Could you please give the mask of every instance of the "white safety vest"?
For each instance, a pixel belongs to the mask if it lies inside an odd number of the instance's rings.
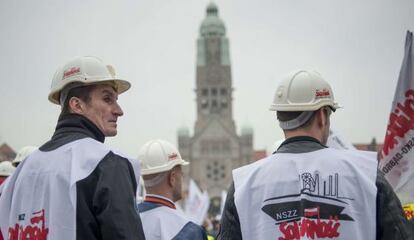
[[[189,230],[194,230],[195,223],[190,222],[183,214],[183,213],[176,209],[154,203],[145,203],[144,201],[143,205],[148,204],[154,204],[154,207],[148,210],[140,211],[140,214],[146,239],[149,240],[170,240],[177,236],[178,232],[185,231],[187,226]],[[190,226],[186,224],[192,223]],[[197,228],[201,229],[199,226]]]
[[[44,152],[37,150],[21,163],[4,187],[0,200],[0,227],[5,239],[36,239],[48,239],[71,240],[76,239],[76,183],[90,175],[105,155],[112,151],[109,147],[91,138],[84,138],[64,145],[52,151]],[[133,167],[137,181],[139,181],[139,162],[129,159]]]
[[[278,153],[252,164],[234,170],[233,175],[235,187],[235,203],[239,219],[243,239],[276,239],[280,240],[297,239],[332,239],[365,240],[376,239],[376,197],[377,191],[376,184],[377,168],[376,153],[326,148],[321,150],[305,153]]]

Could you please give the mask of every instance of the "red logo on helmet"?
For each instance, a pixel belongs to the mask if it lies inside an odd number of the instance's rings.
[[[317,89],[316,92],[315,96],[317,97],[315,98],[323,98],[330,97],[330,93],[329,90],[325,89],[319,90],[321,89]]]
[[[80,68],[78,67],[73,67],[64,71],[63,78],[66,78],[71,76],[80,72]]]
[[[172,154],[168,154],[168,160],[173,160],[177,159],[178,155],[177,153],[170,153]]]

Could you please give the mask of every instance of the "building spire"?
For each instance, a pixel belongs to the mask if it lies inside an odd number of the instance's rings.
[[[217,18],[218,14],[218,8],[216,4],[212,1],[211,0],[207,7],[206,11],[207,15],[207,17],[212,16],[216,16]]]

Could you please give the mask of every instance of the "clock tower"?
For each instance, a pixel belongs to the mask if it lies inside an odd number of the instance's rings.
[[[210,3],[207,8],[206,17],[202,23],[200,29],[200,34],[197,40],[197,56],[196,79],[197,120],[195,130],[202,130],[205,125],[215,115],[220,118],[223,123],[230,129],[235,132],[235,127],[232,112],[232,86],[231,69],[229,53],[229,41],[226,35],[226,30],[223,22],[218,15],[218,8],[214,3]]]
[[[190,131],[186,127],[178,129],[178,140],[179,150],[183,158],[191,162],[188,168],[183,168],[185,175],[193,179],[213,197],[219,197],[222,190],[227,190],[232,180],[231,170],[251,162],[253,158],[253,130],[248,127],[242,127],[240,136],[237,134],[235,123],[233,119],[232,96],[233,92],[229,51],[229,41],[226,35],[226,29],[224,23],[219,17],[218,7],[212,2],[207,7],[205,17],[201,24],[196,46],[197,51],[196,74],[196,99],[197,117],[194,127],[194,134],[190,137]]]

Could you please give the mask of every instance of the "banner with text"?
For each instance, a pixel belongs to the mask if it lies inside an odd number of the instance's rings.
[[[380,154],[379,168],[384,172],[387,179],[393,187],[403,205],[414,202],[414,71],[414,62],[413,33],[408,31],[406,36],[405,51],[393,102],[385,136],[383,148]]]

